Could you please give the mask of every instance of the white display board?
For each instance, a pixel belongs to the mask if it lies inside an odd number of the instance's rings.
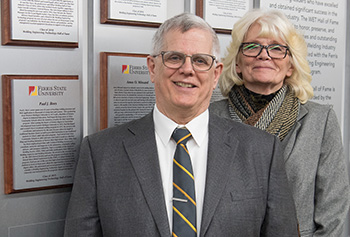
[[[78,0],[69,0],[61,1],[47,0],[45,1],[41,0],[11,0],[11,12],[12,34],[12,40],[52,41],[59,42],[78,42]]]
[[[231,30],[235,22],[244,15],[247,11],[251,9],[253,5],[253,0],[219,0],[221,1],[213,0],[204,0],[204,13],[203,15],[205,20],[214,28],[224,29]]]
[[[109,11],[109,15],[111,19],[116,19],[138,21],[143,21],[160,23],[164,22],[167,18],[166,14],[167,8],[167,0],[151,0],[147,1],[131,0],[127,1],[119,0],[109,0],[109,4],[110,8]]]
[[[314,89],[314,98],[311,100],[324,104],[332,104],[335,111],[341,124],[343,124],[344,106],[345,61],[346,35],[346,0],[340,0],[336,1],[330,0],[261,0],[260,4],[260,8],[270,9],[274,9],[282,11],[304,35],[308,46],[308,59],[311,69],[312,79],[312,85]]]

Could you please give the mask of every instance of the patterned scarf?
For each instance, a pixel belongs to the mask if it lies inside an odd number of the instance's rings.
[[[284,139],[295,123],[299,112],[300,102],[298,98],[295,97],[285,84],[280,90],[270,95],[261,95],[250,91],[243,86],[234,86],[229,93],[229,111],[231,118],[237,121],[242,122],[266,131],[273,135],[278,136],[281,141]]]

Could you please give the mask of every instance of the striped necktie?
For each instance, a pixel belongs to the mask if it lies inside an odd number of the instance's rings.
[[[185,128],[178,128],[174,130],[172,137],[173,137],[177,144],[175,153],[173,161],[173,230],[172,237],[193,237],[197,236],[196,221],[196,204],[194,183],[194,179],[190,157],[186,145],[187,141],[192,137],[191,133]]]

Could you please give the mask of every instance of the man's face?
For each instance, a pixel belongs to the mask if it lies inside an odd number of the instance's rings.
[[[208,108],[213,89],[215,88],[222,70],[222,63],[214,63],[210,70],[206,71],[195,71],[191,63],[191,58],[187,57],[185,62],[179,69],[172,69],[165,66],[162,62],[162,55],[155,57],[148,56],[147,60],[151,81],[154,83],[155,89],[157,108],[164,114],[174,120],[178,114],[187,114],[189,121],[203,112]],[[175,51],[183,53],[187,55],[200,54],[212,54],[212,38],[209,32],[199,29],[192,29],[184,33],[177,30],[168,31],[164,39],[165,44],[163,51]]]

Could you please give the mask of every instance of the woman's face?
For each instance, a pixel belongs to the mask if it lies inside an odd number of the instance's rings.
[[[266,49],[263,49],[259,55],[255,57],[248,57],[239,52],[238,59],[236,66],[236,72],[242,74],[243,82],[246,88],[256,93],[263,94],[267,95],[275,92],[280,89],[283,85],[285,78],[291,76],[293,71],[293,68],[291,64],[289,53],[285,58],[281,59],[272,59],[267,53]],[[280,38],[266,37],[259,37],[260,29],[260,24],[254,23],[249,29],[245,38],[243,42],[251,42],[258,43],[265,46],[267,45],[274,44],[287,45]]]

